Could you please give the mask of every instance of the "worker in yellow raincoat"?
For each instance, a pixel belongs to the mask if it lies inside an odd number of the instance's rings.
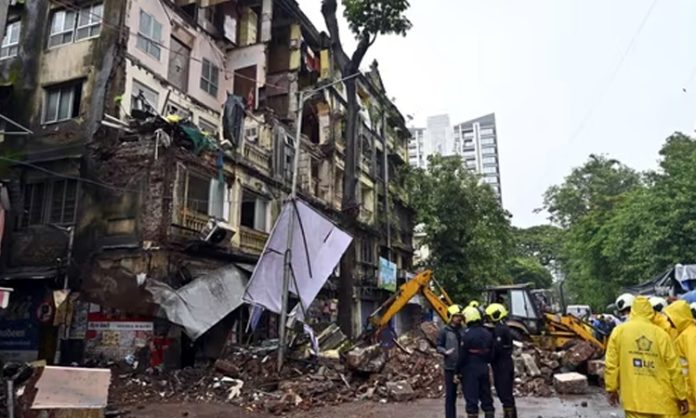
[[[674,344],[668,334],[652,322],[654,311],[648,299],[643,296],[638,296],[632,306],[629,320],[615,328],[610,337],[606,353],[605,386],[611,404],[616,405],[620,397],[627,418],[655,418],[683,414],[688,412],[687,389],[681,366],[675,350]]]
[[[668,333],[673,340],[677,338],[678,333],[677,329],[673,327],[666,315],[664,314],[664,310],[669,304],[667,300],[661,297],[654,296],[649,298],[650,303],[654,310],[655,314],[653,318],[653,322]]]
[[[684,372],[687,377],[687,385],[689,388],[689,412],[687,417],[692,418],[696,418],[696,324],[692,313],[689,304],[682,300],[678,300],[666,307],[664,311],[666,315],[674,325],[678,331],[678,335],[675,341],[676,350],[679,357]]]

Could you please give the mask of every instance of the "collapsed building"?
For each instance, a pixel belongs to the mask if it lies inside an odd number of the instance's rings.
[[[13,0],[0,13],[0,33],[4,33],[0,58],[0,123],[1,141],[3,235],[0,256],[0,285],[13,289],[8,309],[0,312],[0,355],[3,359],[81,362],[86,358],[122,359],[147,346],[152,364],[182,365],[197,355],[214,357],[229,338],[240,341],[250,318],[246,308],[217,312],[224,317],[194,342],[169,320],[162,299],[181,297],[180,289],[209,296],[208,306],[235,307],[291,186],[295,141],[300,141],[299,197],[336,222],[340,222],[345,159],[345,95],[326,34],[318,32],[294,0],[102,0],[44,0],[28,2]],[[359,222],[351,226],[356,260],[352,333],[358,334],[368,316],[412,270],[414,213],[409,207],[404,185],[409,133],[402,115],[387,96],[376,62],[358,77],[358,98],[361,105],[359,137]],[[311,321],[327,323],[336,321],[335,273],[311,309]],[[269,314],[260,321],[256,336],[274,338],[278,319]],[[297,107],[302,106],[301,138],[295,138]],[[407,326],[414,317],[404,313],[398,326]],[[299,103],[299,91],[312,91]]]

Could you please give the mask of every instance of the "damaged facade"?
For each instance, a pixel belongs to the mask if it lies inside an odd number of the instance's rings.
[[[158,362],[187,363],[192,344],[163,307],[163,294],[181,296],[177,289],[197,291],[196,284],[221,274],[244,283],[260,254],[291,185],[299,91],[313,91],[304,101],[298,185],[300,197],[333,220],[340,221],[345,147],[343,110],[345,95],[332,59],[327,36],[318,32],[293,0],[102,0],[44,0],[9,3],[0,59],[0,112],[32,133],[18,136],[19,128],[5,122],[2,146],[2,179],[9,196],[2,243],[0,279],[15,290],[6,314],[0,319],[0,332],[11,336],[28,325],[32,335],[18,336],[0,348],[0,353],[50,359],[59,344],[65,358],[97,355],[120,357],[146,346]],[[349,232],[355,237],[357,258],[354,327],[359,332],[369,315],[389,294],[379,280],[380,258],[394,263],[402,280],[412,267],[413,216],[403,187],[410,135],[398,110],[387,97],[376,63],[357,80],[362,122],[360,132],[359,227]],[[197,352],[215,356],[233,328],[242,333],[249,317],[246,309],[235,309],[240,295],[214,301],[230,308],[217,311],[223,318],[196,341]],[[335,320],[335,277],[331,278],[312,309],[314,321],[329,322]],[[65,285],[73,291],[68,303],[56,310],[52,295]],[[278,327],[271,316],[261,322],[266,336],[273,337]],[[153,288],[164,289],[153,297]]]

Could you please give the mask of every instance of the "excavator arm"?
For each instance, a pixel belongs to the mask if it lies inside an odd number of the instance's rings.
[[[432,271],[428,270],[424,270],[416,275],[414,278],[404,283],[395,294],[370,315],[369,322],[376,330],[380,330],[387,326],[387,325],[396,314],[403,309],[410,300],[419,293],[423,295],[442,319],[447,323],[447,309],[452,303],[450,297],[432,276]],[[435,283],[441,295],[439,296],[429,288],[431,281]]]

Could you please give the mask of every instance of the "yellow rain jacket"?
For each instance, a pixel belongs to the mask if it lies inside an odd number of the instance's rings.
[[[687,377],[687,383],[689,395],[689,408],[691,412],[690,416],[695,413],[696,409],[696,325],[690,307],[687,302],[681,300],[673,303],[666,307],[664,311],[675,326],[679,334],[675,341],[676,350],[681,362],[684,373]]]
[[[605,385],[608,392],[618,391],[621,396],[623,407],[626,411],[648,414],[663,415],[679,415],[677,400],[687,400],[687,388],[680,364],[673,343],[668,334],[659,327],[652,323],[654,312],[647,298],[640,296],[634,302],[629,320],[615,328],[610,337],[606,354]]]
[[[661,313],[655,313],[653,320],[653,323],[658,326],[669,334],[674,341],[679,333],[676,328],[674,328],[670,322],[665,314]]]

